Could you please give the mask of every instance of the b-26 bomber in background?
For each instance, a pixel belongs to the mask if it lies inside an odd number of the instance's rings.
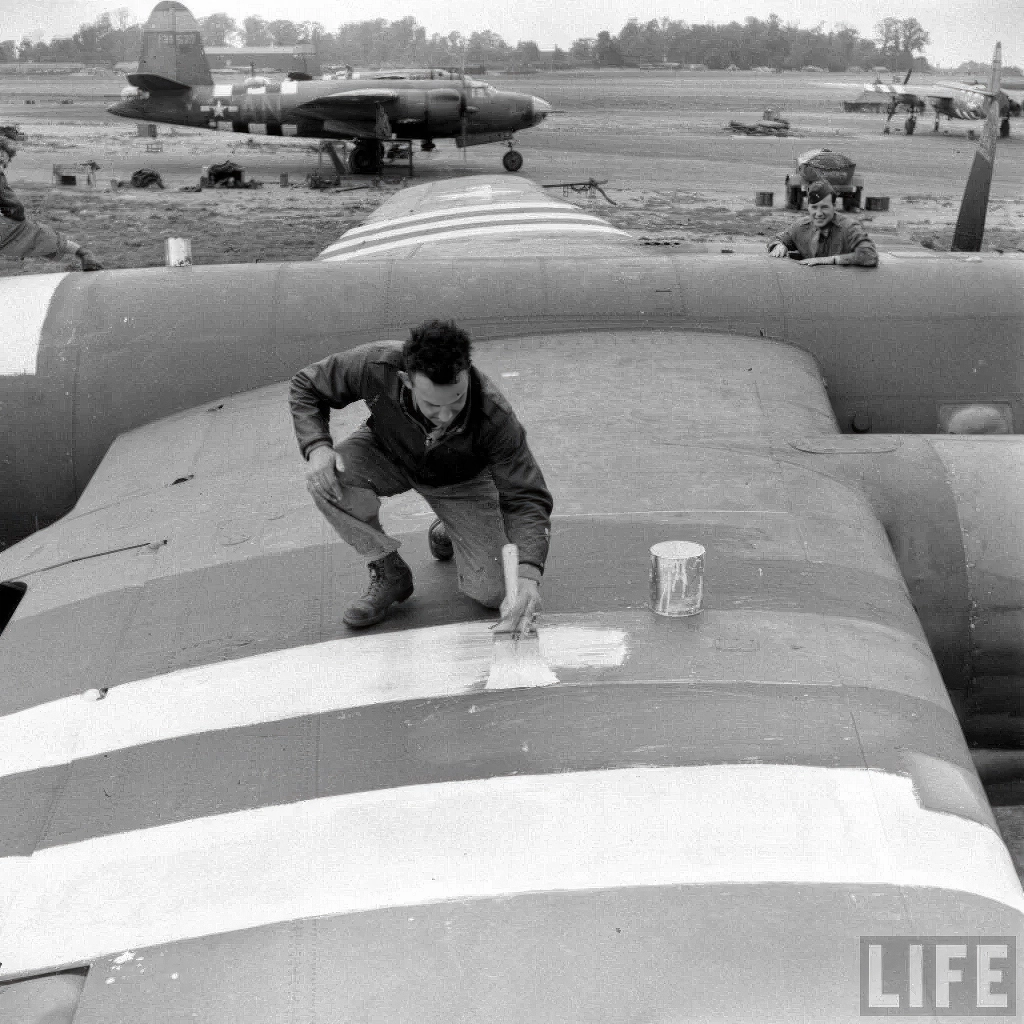
[[[379,169],[385,144],[395,140],[419,140],[425,152],[434,149],[434,139],[454,139],[459,147],[502,142],[509,146],[501,161],[507,171],[519,171],[524,159],[513,146],[515,132],[540,124],[552,109],[544,99],[527,94],[503,91],[473,78],[398,78],[377,82],[362,80],[299,81],[287,80],[276,83],[260,78],[239,84],[214,83],[203,48],[198,26],[188,9],[176,0],[160,0],[144,27],[142,52],[137,71],[129,75],[121,100],[107,109],[113,114],[139,120],[272,136],[293,136],[356,141],[349,163],[355,173],[374,173]]]

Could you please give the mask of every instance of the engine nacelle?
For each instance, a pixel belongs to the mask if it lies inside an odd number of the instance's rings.
[[[997,746],[1024,739],[1024,518],[1021,514],[1021,496],[1024,492],[1024,438],[1019,435],[950,435],[845,435],[820,439],[822,443],[801,442],[800,451],[817,469],[866,493],[887,534],[926,635],[954,703],[963,721],[978,713],[1001,713],[1003,721],[979,722],[986,735],[975,737]]]

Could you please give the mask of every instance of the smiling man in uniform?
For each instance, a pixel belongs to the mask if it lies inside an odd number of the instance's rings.
[[[455,557],[460,590],[487,608],[502,608],[497,629],[519,633],[529,628],[540,608],[539,584],[548,552],[552,498],[526,441],[525,431],[504,396],[488,378],[471,365],[471,339],[455,323],[432,320],[413,329],[406,343],[391,341],[366,344],[326,358],[303,369],[291,381],[290,406],[299,447],[307,463],[307,486],[315,503],[339,535],[367,559],[370,576],[368,591],[346,609],[342,620],[353,629],[373,625],[385,618],[392,604],[406,600],[414,592],[411,569],[398,553],[400,542],[386,535],[379,520],[380,498],[416,490],[438,515],[427,533],[431,553],[441,561]],[[335,446],[329,431],[329,413],[362,399],[372,414],[364,424]],[[518,597],[514,606],[506,600],[501,560],[506,537],[519,548]]]
[[[777,258],[786,258],[790,251],[798,251],[801,257],[800,265],[804,267],[839,265],[877,266],[878,260],[876,248],[864,229],[857,220],[836,212],[834,191],[826,180],[817,180],[807,189],[808,215],[780,234],[769,247],[770,255]]]

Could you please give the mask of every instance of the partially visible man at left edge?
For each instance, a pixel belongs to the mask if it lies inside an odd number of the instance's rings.
[[[498,629],[519,633],[530,628],[540,607],[539,586],[548,552],[552,499],[516,415],[495,385],[471,364],[469,336],[453,322],[427,321],[412,330],[407,342],[374,342],[326,357],[302,370],[291,380],[290,405],[300,451],[307,462],[307,486],[315,503],[339,536],[367,559],[370,579],[366,593],[347,607],[342,620],[353,629],[368,626],[385,619],[392,604],[406,600],[413,592],[412,570],[397,551],[401,543],[385,533],[379,519],[380,498],[415,489],[438,515],[427,534],[431,553],[441,561],[455,557],[460,590],[485,607],[502,609]],[[370,419],[334,446],[328,424],[331,409],[340,409],[362,398],[370,409]],[[513,605],[505,593],[500,551],[507,538],[519,547],[518,596]]]
[[[80,260],[83,272],[103,270],[102,266],[89,251],[71,239],[47,225],[37,223],[26,218],[24,207],[8,184],[4,172],[18,150],[10,139],[0,136],[0,257],[11,259],[22,259],[33,257],[55,259],[65,256],[76,257]]]

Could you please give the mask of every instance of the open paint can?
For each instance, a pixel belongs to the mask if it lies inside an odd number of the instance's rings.
[[[702,545],[685,541],[664,541],[650,547],[651,563],[650,588],[652,609],[656,614],[672,617],[683,617],[699,613],[702,607],[705,549]]]

